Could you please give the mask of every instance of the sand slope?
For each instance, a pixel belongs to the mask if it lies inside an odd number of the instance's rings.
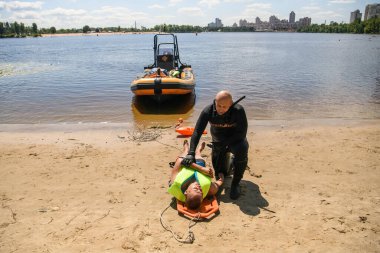
[[[380,252],[380,121],[371,121],[358,124],[334,124],[299,126],[278,125],[269,127],[251,124],[249,130],[250,156],[249,165],[251,170],[246,172],[242,185],[243,196],[235,203],[229,199],[229,179],[220,197],[220,214],[209,222],[198,222],[192,229],[195,235],[194,244],[180,244],[160,224],[160,214],[172,201],[166,190],[170,169],[168,165],[179,154],[183,138],[178,138],[172,129],[150,129],[150,135],[159,134],[157,141],[139,142],[130,139],[137,134],[124,127],[117,128],[88,130],[81,128],[68,131],[50,130],[15,130],[8,126],[0,132],[0,252],[209,252],[214,250],[229,252]],[[169,207],[163,217],[176,233],[184,234],[190,221],[177,215],[176,209]],[[211,150],[206,148],[204,155],[209,156]],[[207,143],[211,137],[203,137]]]

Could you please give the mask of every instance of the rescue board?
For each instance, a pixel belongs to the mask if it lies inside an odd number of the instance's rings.
[[[193,134],[194,130],[194,128],[192,127],[179,127],[175,129],[176,132],[182,135],[187,136],[191,136]],[[207,133],[206,129],[203,133],[203,134],[207,134]]]
[[[194,218],[205,219],[210,219],[214,217],[217,213],[219,210],[219,206],[217,200],[215,196],[209,196],[211,197],[206,197],[203,201],[199,209],[200,210],[196,210],[188,209],[184,203],[178,200],[177,201],[177,209],[178,213],[185,216],[190,219]]]

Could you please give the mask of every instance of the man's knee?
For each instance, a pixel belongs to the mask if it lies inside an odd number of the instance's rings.
[[[248,153],[249,145],[247,140],[246,139],[242,141],[230,146],[231,154],[232,152],[234,156],[234,160],[238,162],[247,160],[248,158]]]
[[[226,166],[225,162],[226,158],[226,151],[224,150],[213,150],[212,153],[212,161],[213,165],[216,175],[219,173],[223,173],[226,174]]]
[[[241,176],[243,175],[248,163],[248,159],[244,159],[246,160],[238,160],[240,161],[234,160],[234,165],[235,171],[237,175],[241,175]]]

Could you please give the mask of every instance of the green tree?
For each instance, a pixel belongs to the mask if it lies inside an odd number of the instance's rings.
[[[56,29],[53,25],[51,28],[50,26],[50,32],[51,34],[55,34],[56,33]]]
[[[23,35],[25,35],[26,31],[24,23],[20,23],[20,33]]]
[[[5,28],[3,23],[1,21],[0,23],[0,37],[4,37],[3,36],[5,32]]]
[[[20,25],[15,21],[13,24],[13,32],[14,32],[16,36],[20,35]]]
[[[89,26],[87,25],[85,25],[82,30],[83,30],[83,33],[87,33],[91,30]]]
[[[33,23],[32,26],[32,32],[34,35],[38,34],[38,28],[36,23]]]
[[[379,34],[380,32],[380,17],[376,17],[378,18],[372,18],[368,20],[367,21],[364,30],[365,33],[375,34]]]

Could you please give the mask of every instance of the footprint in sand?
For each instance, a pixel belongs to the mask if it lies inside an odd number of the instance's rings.
[[[131,240],[128,238],[123,241],[125,242],[123,242],[121,247],[125,250],[129,251],[130,252],[139,252],[139,245],[135,242]]]
[[[121,193],[120,191],[118,195],[117,196],[114,192],[110,191],[111,192],[107,192],[107,194],[106,194],[109,198],[108,202],[112,204],[123,203],[122,196],[121,198]]]

